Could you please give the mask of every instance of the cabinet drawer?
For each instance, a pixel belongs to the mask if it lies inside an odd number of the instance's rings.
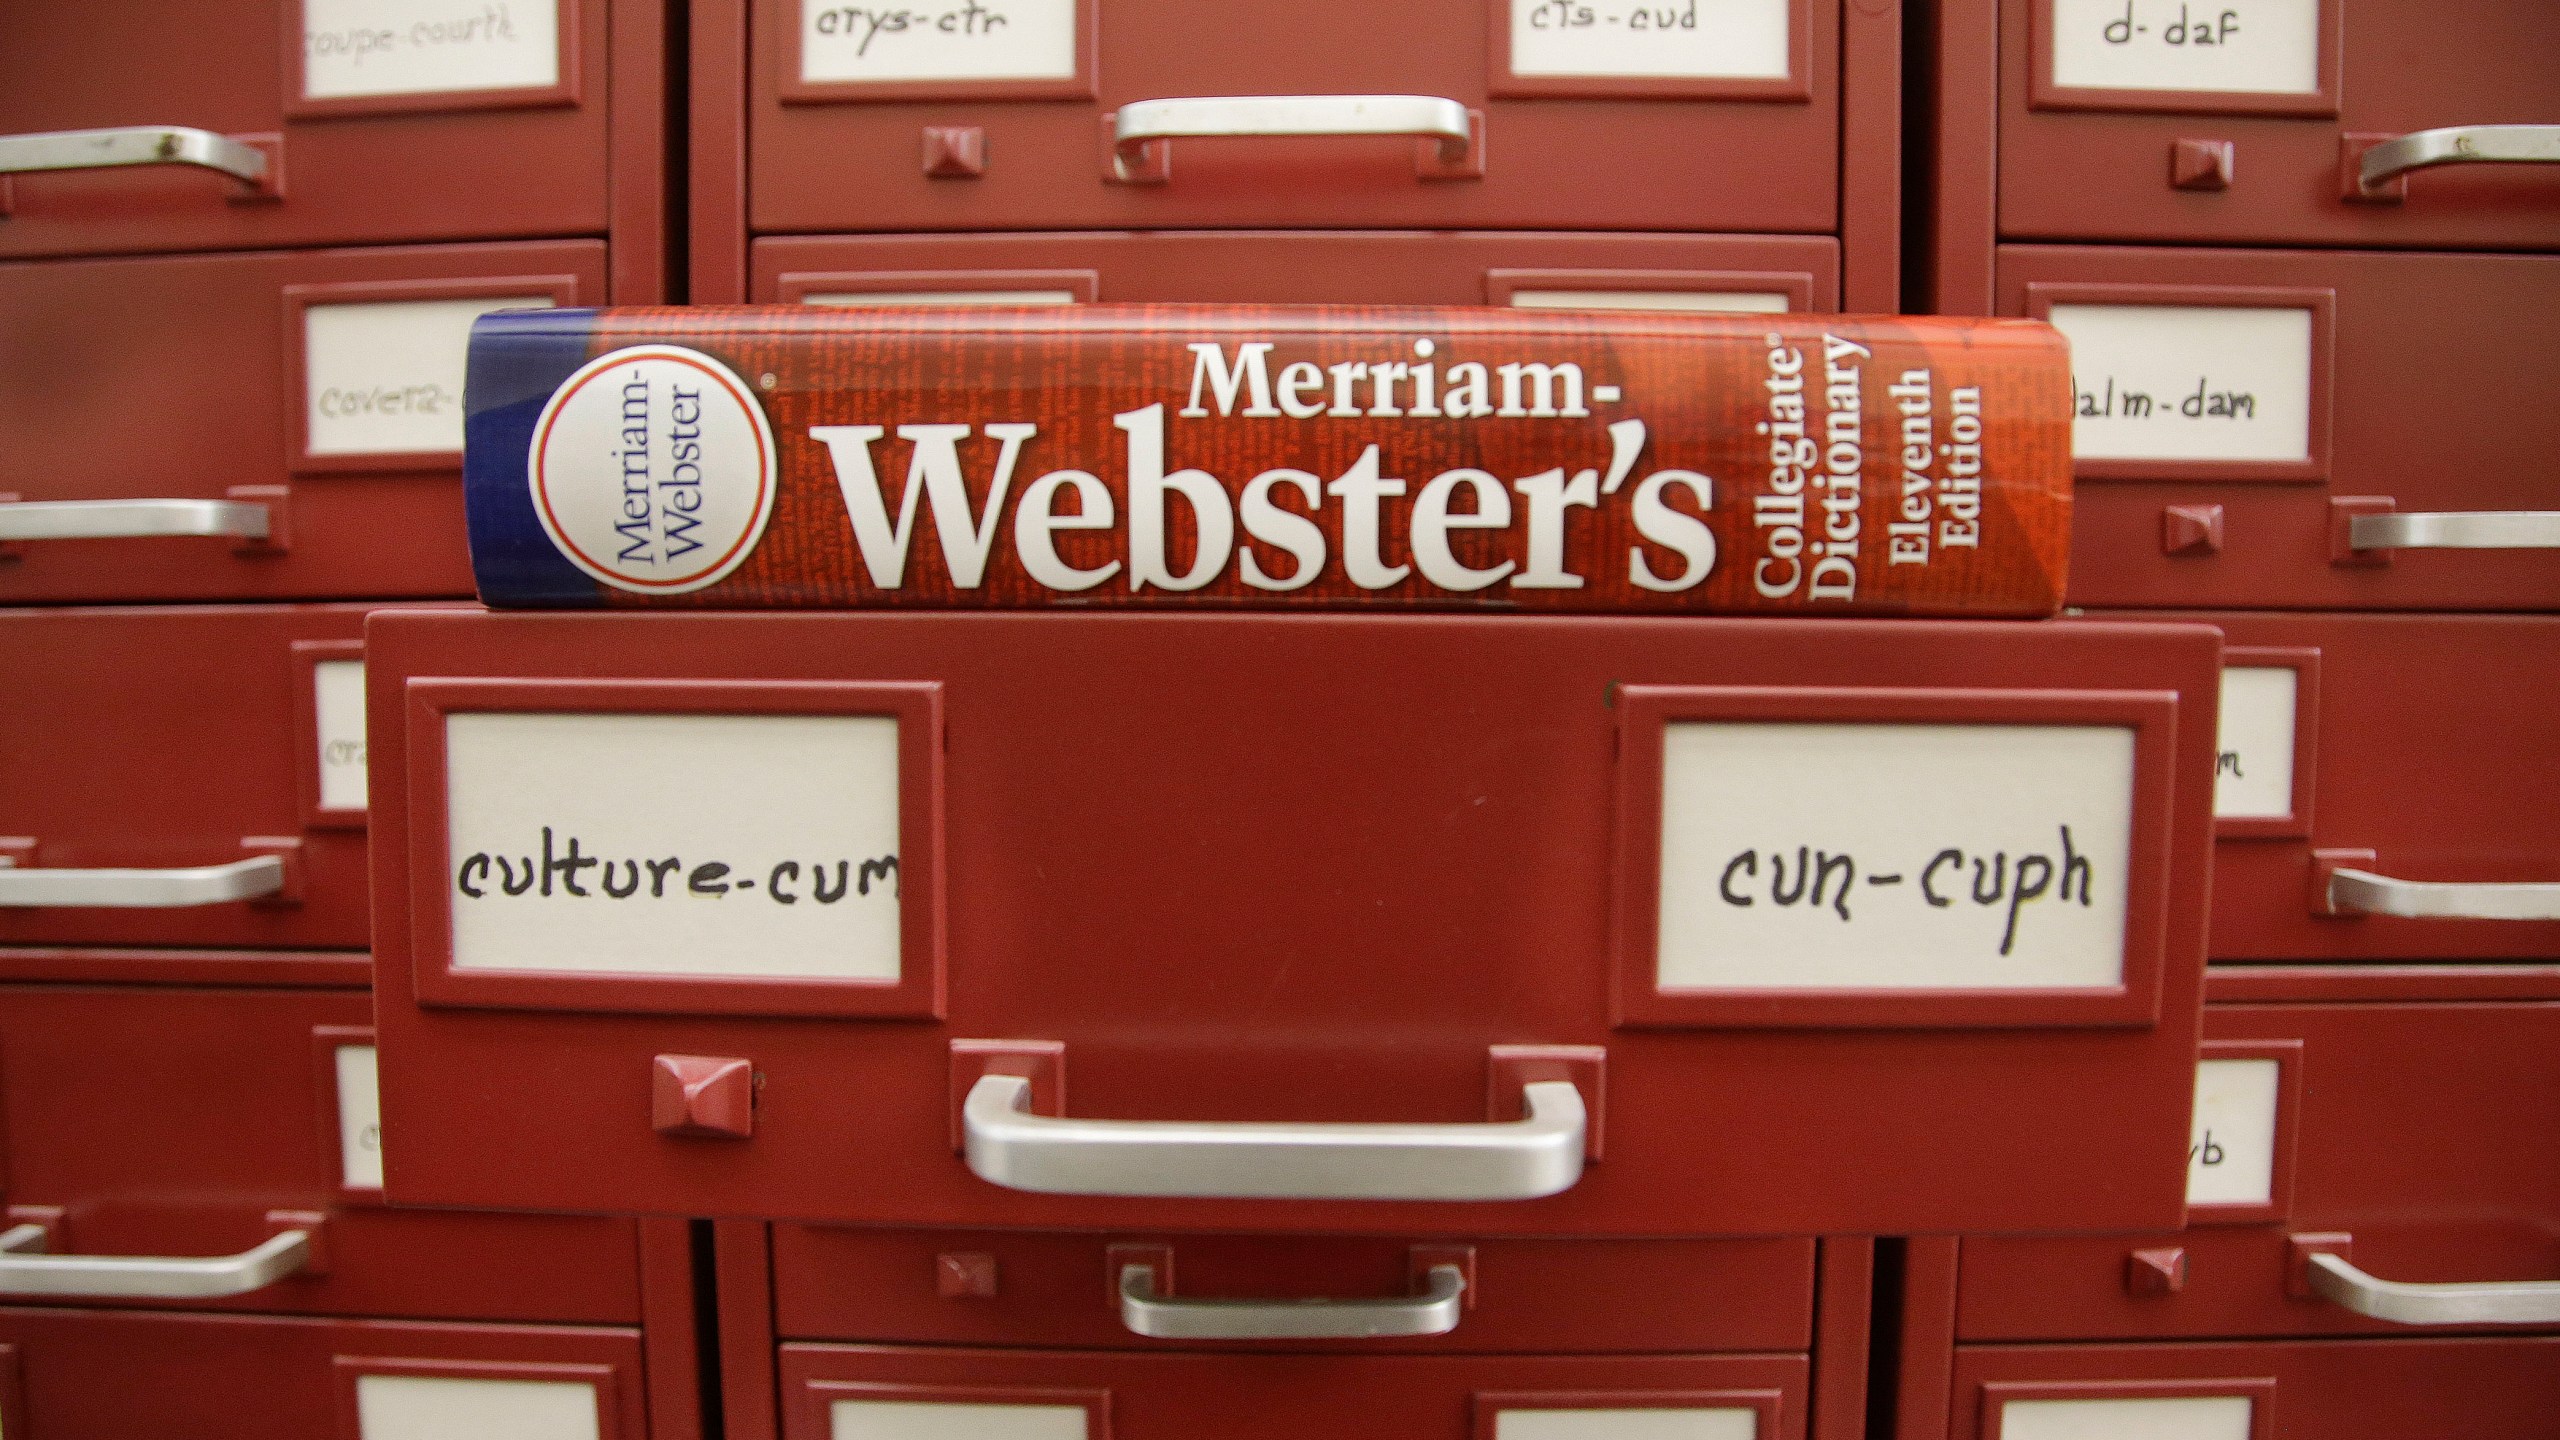
[[[515,1208],[616,1209],[968,1228],[1264,1230],[1433,1235],[1791,1235],[1923,1229],[2121,1228],[2176,1219],[2199,968],[2216,636],[2204,627],[1319,616],[404,614],[369,630],[374,803],[381,1011],[394,1198]],[[492,1164],[494,1134],[572,1165]],[[1329,1156],[1311,1175],[1272,1154],[1304,1145]],[[1192,1169],[1211,1153],[1236,1159],[1243,1180]]]

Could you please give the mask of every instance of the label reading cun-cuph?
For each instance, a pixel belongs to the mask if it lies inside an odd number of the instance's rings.
[[[302,0],[304,98],[322,100],[551,88],[561,81],[558,0]]]
[[[884,715],[614,714],[463,712],[446,716],[449,847],[446,874],[455,970],[617,973],[711,978],[778,977],[892,983],[901,975],[898,720]]]

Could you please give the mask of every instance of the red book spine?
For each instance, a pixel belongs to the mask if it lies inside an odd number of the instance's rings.
[[[2022,321],[1430,309],[1135,306],[1008,310],[779,307],[516,312],[486,318],[473,335],[466,470],[475,565],[490,604],[769,607],[1303,606],[1683,613],[2044,615],[2060,606],[2068,548],[2071,414],[2067,350],[2051,329]]]

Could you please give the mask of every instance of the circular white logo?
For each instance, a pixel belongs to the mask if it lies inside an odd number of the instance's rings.
[[[775,442],[765,417],[743,382],[719,360],[672,345],[642,345],[605,354],[581,367],[553,394],[535,426],[528,456],[528,481],[534,507],[552,543],[585,573],[618,588],[641,593],[681,593],[709,586],[734,570],[756,546],[772,512],[778,471]]]

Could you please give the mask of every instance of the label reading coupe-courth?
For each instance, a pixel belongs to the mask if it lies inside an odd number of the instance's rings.
[[[2124,983],[2134,735],[2120,726],[1673,722],[1664,729],[1658,980],[1665,990],[2110,988]]]
[[[559,0],[302,0],[304,99],[325,100],[550,88],[560,81]]]
[[[505,308],[551,308],[549,297],[519,297],[313,304],[304,310],[305,407],[308,450],[314,457],[461,452],[464,442],[464,385],[470,329],[477,316]]]
[[[2048,318],[2072,343],[2074,399],[2073,453],[2077,459],[2253,462],[2303,461],[2310,456],[2313,314],[2301,308],[2088,304],[2055,304]]]
[[[449,849],[446,873],[456,971],[560,971],[714,978],[774,977],[894,983],[901,975],[898,720],[877,715],[457,712],[446,717]]]
[[[2117,90],[2248,94],[2313,94],[2319,89],[2320,5],[2341,0],[2042,0],[2051,7],[2053,82],[2058,87]]]
[[[1597,77],[1691,79],[1784,79],[1789,75],[1791,0],[1511,0],[1510,71],[1520,78]]]
[[[892,0],[850,6],[835,0],[803,0],[800,42],[801,80],[806,83],[1059,80],[1073,78],[1077,69],[1078,33],[1076,0]]]

